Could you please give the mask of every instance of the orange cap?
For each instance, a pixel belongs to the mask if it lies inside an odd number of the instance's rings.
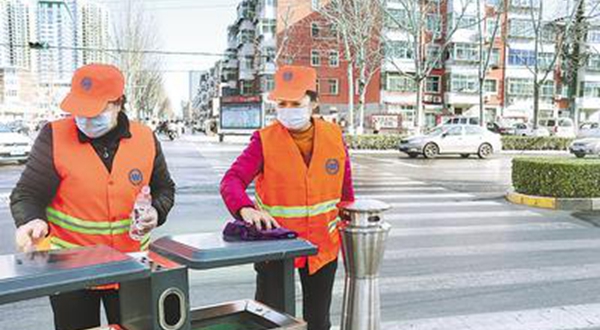
[[[91,118],[100,114],[106,107],[109,102],[118,100],[124,93],[124,87],[125,83],[123,75],[117,67],[111,65],[97,64],[91,64],[82,67],[76,70],[72,79],[71,89],[69,93],[61,103],[61,109],[74,115]]]
[[[283,100],[288,101],[299,101],[305,96],[307,91],[317,92],[317,73],[314,68],[301,66],[281,66],[275,74],[275,89],[269,94],[269,99],[273,101]]]

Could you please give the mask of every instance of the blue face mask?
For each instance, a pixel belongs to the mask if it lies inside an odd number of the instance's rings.
[[[90,138],[97,138],[103,136],[115,127],[117,122],[113,120],[114,114],[112,111],[106,111],[93,118],[89,118],[77,116],[75,117],[75,121],[77,126],[80,131]]]
[[[285,127],[290,130],[297,130],[301,129],[306,126],[310,122],[311,114],[311,109],[307,106],[303,107],[295,108],[277,108],[277,118],[281,124]]]

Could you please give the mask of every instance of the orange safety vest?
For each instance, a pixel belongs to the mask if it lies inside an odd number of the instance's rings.
[[[264,159],[263,171],[256,179],[256,202],[258,207],[266,211],[284,227],[297,232],[300,238],[306,239],[318,247],[318,254],[314,256],[297,258],[295,262],[295,267],[304,268],[308,260],[309,273],[314,274],[321,268],[338,257],[340,246],[340,238],[337,226],[339,221],[337,205],[341,199],[346,157],[341,130],[335,125],[315,118],[315,133],[313,151],[310,166],[307,167],[299,150],[287,129],[278,122],[261,130],[260,135]]]
[[[105,245],[126,253],[147,249],[150,239],[148,234],[141,242],[133,240],[129,237],[130,217],[135,200],[142,187],[149,184],[155,157],[154,137],[150,129],[138,123],[132,122],[130,126],[131,138],[121,140],[110,174],[90,143],[81,143],[78,138],[78,131],[73,118],[66,118],[52,123],[54,165],[61,180],[57,193],[47,209],[47,215],[50,226],[50,244],[52,249],[64,249],[84,246]]]

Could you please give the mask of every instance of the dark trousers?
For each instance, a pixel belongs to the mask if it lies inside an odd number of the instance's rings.
[[[303,318],[308,324],[308,330],[329,330],[331,326],[330,315],[330,310],[332,298],[332,291],[338,264],[336,259],[322,268],[315,274],[309,276],[308,267],[299,269],[300,278],[302,286],[303,298]],[[256,300],[264,303],[269,306],[282,306],[283,304],[280,291],[283,287],[281,268],[272,263],[259,263],[254,265],[257,275]]]
[[[120,324],[119,300],[118,291],[114,290],[81,290],[55,295],[50,297],[51,304],[54,314],[54,322],[56,330],[77,330],[94,328],[101,326],[100,309],[100,303],[102,302],[106,311],[107,317],[109,324]]]

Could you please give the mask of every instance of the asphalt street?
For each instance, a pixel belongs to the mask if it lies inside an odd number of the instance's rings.
[[[443,329],[520,330],[527,329],[556,330],[593,329],[600,327],[600,229],[566,212],[533,209],[509,204],[502,197],[510,185],[510,167],[512,156],[499,155],[487,160],[447,157],[433,160],[409,159],[396,153],[352,153],[355,187],[359,198],[375,198],[389,203],[394,207],[384,217],[393,227],[387,247],[380,279],[383,329]],[[166,225],[156,231],[156,235],[220,231],[224,222],[230,218],[218,194],[218,186],[221,176],[244,147],[242,143],[219,143],[198,136],[187,136],[174,142],[164,141],[163,145],[172,174],[178,186],[176,205]],[[200,306],[253,297],[254,273],[250,265],[213,271],[190,273],[192,306]],[[47,298],[0,306],[0,329],[52,329],[49,302]],[[0,165],[0,254],[14,253],[14,227],[7,204],[7,197],[18,178],[22,166]],[[339,325],[344,271],[341,265],[334,291],[333,322]]]

